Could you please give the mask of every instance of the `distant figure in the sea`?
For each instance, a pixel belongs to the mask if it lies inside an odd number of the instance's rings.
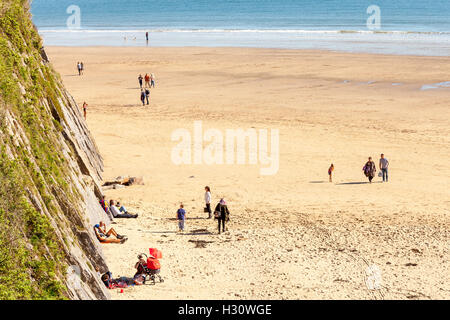
[[[141,88],[141,93],[140,98],[143,105],[144,106],[145,106],[145,102],[146,96],[145,91],[142,89]]]
[[[177,211],[178,230],[180,232],[184,232],[185,226],[185,220],[186,212],[183,204],[180,204],[180,206],[178,210]]]
[[[87,116],[87,109],[88,105],[85,101],[83,104],[83,111],[84,117],[86,120]]]
[[[385,158],[384,154],[380,154],[379,167],[382,174],[383,182],[388,182],[388,173],[389,161]]]
[[[148,88],[146,89],[145,90],[145,94],[147,105],[149,105],[150,94],[150,90]]]
[[[148,72],[145,76],[145,85],[146,89],[148,87],[150,87],[150,75],[149,77]]]
[[[149,39],[149,34],[150,33],[146,32],[146,40],[148,43]]]
[[[331,164],[328,170],[329,180],[329,182],[332,182],[332,177],[334,169],[334,164]]]
[[[79,75],[80,77],[82,72],[81,66],[81,63],[79,62],[77,62],[77,68]]]
[[[138,78],[139,83],[141,90],[143,87],[143,78],[141,74],[140,74]]]
[[[366,163],[363,168],[364,173],[368,178],[370,183],[371,183],[373,178],[374,178],[376,170],[376,166],[374,162],[372,161],[372,157],[369,157],[367,162]]]
[[[212,217],[211,202],[211,195],[210,188],[209,186],[205,186],[205,201],[206,205],[205,212],[208,212],[208,219],[211,219]]]
[[[229,219],[230,212],[229,211],[225,200],[222,198],[215,208],[215,210],[214,214],[216,219],[218,219],[218,232],[220,235],[221,231],[221,225],[222,227],[222,232],[224,232],[227,230],[225,226],[225,223],[230,220]]]
[[[154,89],[155,85],[155,76],[152,72],[150,78],[151,82],[150,87],[153,87]]]

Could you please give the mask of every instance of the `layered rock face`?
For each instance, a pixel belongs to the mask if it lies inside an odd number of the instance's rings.
[[[0,5],[0,194],[0,299],[108,299],[109,295],[99,276],[108,269],[93,230],[95,224],[109,219],[98,203],[101,191],[99,182],[103,168],[102,159],[88,129],[78,106],[62,84],[60,79],[47,60],[40,37],[31,22],[27,0],[1,0]]]

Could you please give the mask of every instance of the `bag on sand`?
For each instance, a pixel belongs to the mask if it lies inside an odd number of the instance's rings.
[[[378,177],[382,177],[383,175],[381,170],[378,174]]]

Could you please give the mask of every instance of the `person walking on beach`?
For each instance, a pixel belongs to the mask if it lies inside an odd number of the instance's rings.
[[[329,180],[329,182],[332,182],[332,175],[334,170],[334,166],[332,163],[328,170]]]
[[[146,32],[146,40],[148,43],[149,39],[149,34],[150,33]]]
[[[147,105],[149,105],[150,94],[150,90],[149,89],[145,89],[145,94]]]
[[[180,204],[180,208],[177,211],[177,218],[179,230],[179,232],[183,232],[185,228],[185,219],[186,213],[184,209],[184,205],[182,204]]]
[[[146,89],[148,87],[150,87],[150,77],[147,73],[145,76],[145,85]]]
[[[81,75],[82,70],[81,67],[81,63],[79,62],[77,62],[77,68],[79,75],[80,77]]]
[[[145,102],[146,96],[145,91],[142,89],[141,88],[141,93],[140,98],[143,105],[144,106],[145,106]]]
[[[367,162],[366,163],[363,168],[364,173],[368,178],[370,183],[371,183],[373,178],[374,178],[376,170],[376,166],[374,162],[372,161],[372,157],[369,157]]]
[[[84,63],[82,62],[80,62],[81,72],[81,74],[84,74]]]
[[[385,158],[384,154],[382,154],[380,155],[379,166],[380,170],[382,173],[383,182],[388,182],[388,171],[389,161]]]
[[[154,89],[155,85],[155,76],[152,72],[150,78],[151,82],[150,87],[153,87]]]
[[[210,205],[211,199],[211,195],[210,188],[211,187],[207,186],[205,188],[205,194],[206,212],[208,212],[208,219],[210,219],[212,218],[211,203]]]
[[[222,232],[224,232],[227,230],[225,226],[225,222],[229,221],[229,215],[230,213],[227,206],[226,201],[222,198],[215,208],[215,213],[214,211],[215,216],[218,220],[218,232],[220,235],[221,231],[221,225],[222,227]]]
[[[141,90],[143,87],[143,78],[141,74],[140,74],[138,78],[139,83]]]
[[[85,120],[86,120],[87,116],[87,109],[88,105],[85,101],[83,104],[83,112]]]

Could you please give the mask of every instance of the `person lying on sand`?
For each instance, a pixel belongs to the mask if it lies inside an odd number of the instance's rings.
[[[110,204],[109,209],[112,214],[114,218],[137,218],[138,216],[138,214],[129,214],[124,206],[120,206],[120,203],[116,203],[118,204],[116,205],[114,200],[110,200]]]
[[[106,233],[106,226],[104,222],[100,221],[100,223],[95,225],[94,228],[95,233],[98,239],[101,243],[123,243],[128,239],[124,236],[120,235],[112,228],[108,231]],[[110,238],[111,235],[115,236],[115,240],[114,238]]]
[[[141,275],[137,276],[133,278],[125,277],[121,277],[114,279],[113,280],[112,273],[109,271],[104,274],[100,277],[102,281],[108,289],[123,288],[125,288],[131,285],[140,285],[144,284],[145,280],[145,277]]]

